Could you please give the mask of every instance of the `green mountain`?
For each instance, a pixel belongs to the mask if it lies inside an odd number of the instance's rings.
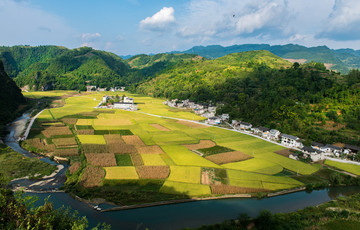
[[[19,87],[28,86],[29,89],[39,90],[60,89],[84,89],[86,84],[96,85],[100,87],[127,86],[137,81],[142,80],[142,76],[135,71],[131,71],[130,67],[123,59],[116,55],[109,52],[93,50],[92,48],[84,47],[76,49],[69,49],[61,47],[51,46],[29,47],[18,46],[14,47],[0,47],[0,56],[5,64],[5,69],[15,80]]]
[[[15,118],[15,115],[18,110],[20,105],[25,103],[25,99],[22,94],[20,89],[16,86],[15,82],[6,74],[2,61],[0,59],[0,131],[4,127],[2,126],[11,121]]]
[[[360,68],[360,51],[356,51],[351,49],[346,49],[332,50],[325,46],[313,47],[308,48],[303,46],[290,44],[286,45],[277,45],[271,46],[267,44],[247,44],[243,45],[236,45],[225,47],[219,45],[205,46],[196,46],[188,50],[179,52],[182,53],[197,54],[206,58],[213,59],[224,56],[228,54],[256,50],[267,50],[280,57],[288,59],[301,59],[299,60],[293,60],[300,62],[318,62],[325,63],[332,69],[345,74],[351,69]],[[177,51],[172,53],[178,53]]]

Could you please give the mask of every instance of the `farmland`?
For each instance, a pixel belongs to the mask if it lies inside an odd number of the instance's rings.
[[[153,98],[125,93],[127,95],[133,97],[138,106],[139,111],[109,110],[94,109],[105,93],[93,93],[80,96],[66,98],[64,107],[46,109],[36,122],[30,134],[31,138],[26,143],[30,146],[54,155],[68,157],[73,171],[77,171],[67,185],[74,191],[79,191],[81,187],[98,187],[100,197],[102,189],[108,191],[114,185],[114,190],[123,188],[134,187],[141,190],[145,197],[154,197],[155,193],[158,200],[162,200],[161,196],[169,198],[174,197],[210,196],[231,193],[252,193],[274,191],[301,187],[305,185],[296,179],[297,175],[310,175],[318,171],[318,167],[298,161],[293,160],[275,153],[284,149],[283,147],[246,135],[228,130],[208,126],[188,121],[152,116],[146,113],[190,120],[201,120],[204,119],[192,113],[167,107],[162,104],[162,100]],[[293,173],[281,175],[282,170],[287,170]],[[106,92],[111,95],[116,93]]]

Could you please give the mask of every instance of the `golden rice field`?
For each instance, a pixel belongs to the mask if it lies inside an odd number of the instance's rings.
[[[273,176],[286,169],[298,174],[309,175],[320,169],[317,167],[279,155],[273,152],[284,149],[283,147],[243,134],[227,130],[186,121],[181,121],[148,115],[150,114],[190,120],[203,120],[203,118],[189,112],[170,108],[163,104],[163,100],[154,98],[124,93],[128,96],[134,97],[134,102],[138,103],[138,111],[109,110],[103,111],[94,109],[105,94],[112,95],[117,94],[110,92],[101,92],[66,98],[64,106],[46,110],[39,116],[40,120],[51,120],[55,125],[46,128],[43,132],[46,137],[50,138],[59,132],[63,135],[74,135],[53,141],[56,147],[65,146],[75,143],[75,139],[80,142],[80,152],[88,167],[83,183],[88,186],[93,184],[102,185],[99,178],[103,180],[118,180],[119,182],[129,180],[156,180],[163,184],[158,192],[173,194],[185,194],[189,196],[195,196],[226,193],[238,193],[280,190],[304,186],[304,184],[289,176]],[[206,184],[203,182],[209,175],[202,172],[209,170],[220,169],[225,172],[222,182]],[[205,157],[197,154],[195,150],[213,147],[217,145],[231,149],[231,152],[219,153]],[[77,149],[66,150],[60,148],[55,150],[56,154],[64,156],[77,156]],[[95,183],[85,182],[90,179],[89,175],[96,171],[101,171],[97,168],[103,169],[105,174],[97,178]],[[48,92],[32,93],[33,96],[44,96]],[[126,158],[128,162],[124,164],[119,164],[117,160]],[[49,95],[61,95],[61,92],[49,92]],[[40,139],[37,143],[42,143],[41,148],[44,142]],[[65,125],[59,128],[59,122]],[[119,165],[132,165],[134,166],[117,166]]]

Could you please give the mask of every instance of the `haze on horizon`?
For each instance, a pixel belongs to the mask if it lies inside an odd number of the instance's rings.
[[[73,48],[84,46],[89,46],[98,49],[113,52],[119,55],[166,52],[177,50],[185,50],[198,45],[219,45],[228,46],[238,44],[249,44],[264,43],[273,45],[290,43],[308,46],[320,46],[325,45],[331,48],[345,48],[360,49],[360,32],[358,28],[360,24],[360,1],[354,0],[323,0],[319,1],[305,0],[301,1],[293,0],[143,0],[108,0],[104,1],[90,0],[79,0],[75,1],[65,0],[0,0],[0,19],[3,23],[0,39],[0,46],[27,45],[55,45]]]

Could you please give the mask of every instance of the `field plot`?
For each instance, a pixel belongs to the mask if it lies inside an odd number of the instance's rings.
[[[166,179],[169,175],[170,171],[168,166],[140,166],[135,168],[138,174],[141,179]]]
[[[145,145],[143,141],[142,142],[141,138],[135,135],[131,136],[122,136],[122,138],[126,144],[131,145],[139,146],[143,146]]]
[[[246,172],[234,170],[230,170],[226,171],[228,172],[228,176],[230,184],[231,185],[235,186],[252,188],[269,189],[274,190],[281,189],[285,189],[289,188],[298,187],[303,185],[302,183],[289,177],[287,177],[271,176],[262,174]],[[271,189],[267,185],[264,187],[263,183],[265,182],[274,185]]]
[[[275,153],[266,153],[259,155],[258,158],[281,165],[281,166],[294,172],[305,175],[309,175],[319,170],[319,169],[314,166],[298,161],[287,158]]]
[[[55,149],[54,155],[61,157],[75,156],[79,155],[78,150],[79,152],[78,148],[57,148],[59,149]]]
[[[91,144],[82,144],[82,148],[84,153],[109,153],[109,149],[107,145]]]
[[[152,145],[154,146],[136,146],[136,149],[138,153],[143,154],[160,154],[164,153],[162,149],[158,146],[156,145]]]
[[[145,166],[164,166],[167,164],[163,161],[162,157],[158,154],[141,154],[142,159]]]
[[[181,120],[177,121],[177,123],[187,126],[193,129],[200,128],[205,128],[209,127],[209,126],[193,122],[183,121],[184,120]]]
[[[193,144],[198,142],[198,140],[185,134],[186,133],[178,132],[168,132],[167,134],[163,134],[157,135],[153,137],[154,142],[159,145],[163,145],[180,144]]]
[[[99,135],[78,135],[78,137],[81,143],[84,144],[106,144],[104,137],[105,136]]]
[[[238,162],[230,163],[222,165],[224,168],[237,170],[241,170],[246,171],[263,173],[272,175],[280,172],[284,169],[283,168],[282,166],[262,159],[257,158],[253,158],[251,159]]]
[[[64,118],[60,120],[66,124],[75,125],[77,123],[77,119],[75,118]]]
[[[88,163],[94,166],[109,167],[113,166],[117,166],[117,163],[114,154],[108,153],[100,153],[102,154],[94,153],[89,153],[85,155]]]
[[[53,116],[52,115],[48,109],[44,110],[37,118],[38,119],[40,119],[40,121],[44,121],[53,120]]]
[[[198,144],[194,144],[184,145],[186,147],[190,150],[195,150],[199,149],[208,148],[216,146],[216,145],[213,141],[209,140],[200,140]]]
[[[171,130],[159,124],[149,124],[152,126],[161,131],[169,131]]]
[[[139,179],[139,177],[136,171],[135,167],[129,166],[125,166],[121,167],[105,167],[106,174],[105,179],[114,180],[124,180],[135,179]]]
[[[130,155],[132,162],[134,166],[140,166],[144,165],[141,155],[137,153],[131,153]]]
[[[200,184],[201,170],[201,168],[200,167],[196,167],[186,166],[188,167],[182,166],[170,166],[170,175],[168,179],[170,181],[180,182],[189,183],[193,183]]]
[[[104,169],[100,167],[97,167],[87,166],[84,170],[80,183],[83,187],[96,187],[101,185],[104,177],[105,175]]]
[[[105,133],[104,138],[107,144],[125,144],[125,143],[119,134],[106,134]]]
[[[94,119],[78,119],[76,123],[76,126],[92,126],[93,124]]]
[[[215,146],[208,148],[199,149],[197,150],[205,155],[203,156],[208,156],[221,153],[229,152],[233,152],[235,150],[226,147],[215,145],[217,146]]]
[[[115,154],[115,155],[117,166],[133,166],[133,164],[131,158],[129,154]]]
[[[57,147],[74,146],[77,146],[77,143],[74,137],[71,137],[67,138],[58,138],[52,139],[52,141],[55,145]]]
[[[92,129],[79,129],[75,132],[79,135],[94,135],[94,130]]]
[[[178,145],[168,145],[166,146],[161,146],[162,148],[165,152],[172,160],[176,165],[199,166],[202,167],[217,168],[221,167],[206,159],[188,150],[186,147]]]
[[[228,185],[211,185],[211,190],[213,194],[234,194],[241,193],[239,194],[249,193],[266,192],[269,190],[257,188],[250,188],[240,187]]]
[[[112,143],[114,144],[109,144],[107,145],[110,153],[120,154],[124,154],[137,153],[137,152],[136,148],[132,145],[128,145],[124,143]]]
[[[210,186],[208,185],[185,183],[169,181],[165,181],[165,182],[162,187],[161,186],[160,192],[170,194],[182,194],[190,196],[206,195],[211,194]]]
[[[360,165],[351,164],[347,163],[344,163],[333,161],[326,159],[325,164],[339,169],[342,170],[352,173],[356,175],[360,175]]]
[[[216,164],[224,164],[234,162],[242,161],[247,160],[252,158],[253,157],[249,155],[241,152],[239,151],[233,151],[231,152],[221,153],[208,156],[204,157],[207,159],[215,163]]]
[[[72,135],[72,133],[68,127],[61,127],[51,126],[53,127],[46,128],[46,129],[42,131],[42,133],[45,137],[50,138],[53,136],[71,135]]]

